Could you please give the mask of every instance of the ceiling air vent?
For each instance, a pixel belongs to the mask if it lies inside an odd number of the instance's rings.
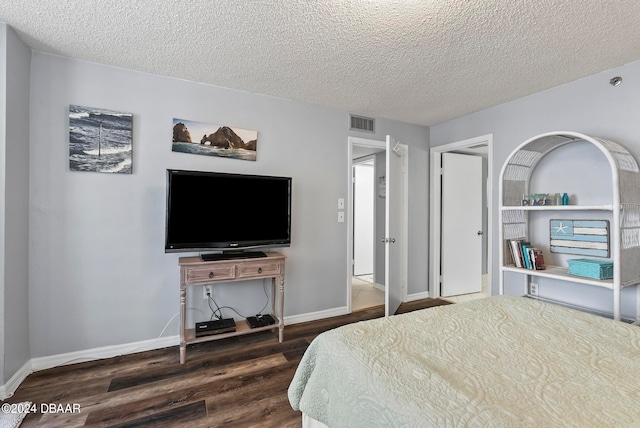
[[[350,115],[350,130],[355,130],[369,132],[373,133],[375,132],[374,128],[375,120],[371,118],[361,117],[363,116]]]

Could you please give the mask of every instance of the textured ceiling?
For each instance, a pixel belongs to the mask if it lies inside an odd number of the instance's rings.
[[[135,70],[332,107],[367,116],[387,118],[424,125],[432,125],[640,59],[640,2],[636,0],[341,0],[233,0],[223,1],[201,0],[0,0],[0,21],[6,22],[35,50]]]

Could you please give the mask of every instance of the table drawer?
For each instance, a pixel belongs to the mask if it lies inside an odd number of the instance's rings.
[[[186,282],[191,284],[196,283],[205,283],[213,281],[228,280],[235,278],[235,265],[231,264],[229,265],[217,266],[213,267],[193,269],[188,269],[186,275]]]
[[[251,263],[246,263],[238,266],[238,278],[259,277],[261,276],[276,275],[280,273],[280,262],[253,262]]]

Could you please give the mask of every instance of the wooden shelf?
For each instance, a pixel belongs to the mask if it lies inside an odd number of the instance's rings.
[[[236,336],[270,330],[275,330],[278,326],[278,320],[276,316],[272,315],[276,322],[275,324],[262,327],[250,328],[245,320],[236,321],[236,331],[232,332],[198,337],[195,336],[195,329],[185,329],[185,339],[187,344],[190,344],[222,339]]]

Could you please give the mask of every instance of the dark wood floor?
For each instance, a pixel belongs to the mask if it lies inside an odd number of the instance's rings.
[[[187,348],[187,362],[183,365],[179,364],[178,346],[107,359],[52,368],[30,374],[7,403],[30,401],[37,405],[38,413],[27,415],[21,427],[65,427],[84,426],[107,427],[255,427],[301,427],[301,414],[291,409],[287,396],[287,389],[302,355],[313,338],[321,332],[346,324],[384,316],[383,305],[343,316],[286,326],[284,343],[277,342],[277,334],[265,332],[192,345]],[[397,314],[449,303],[438,299],[426,299],[403,304]],[[49,403],[56,405],[80,405],[80,413],[40,413],[41,405]]]

